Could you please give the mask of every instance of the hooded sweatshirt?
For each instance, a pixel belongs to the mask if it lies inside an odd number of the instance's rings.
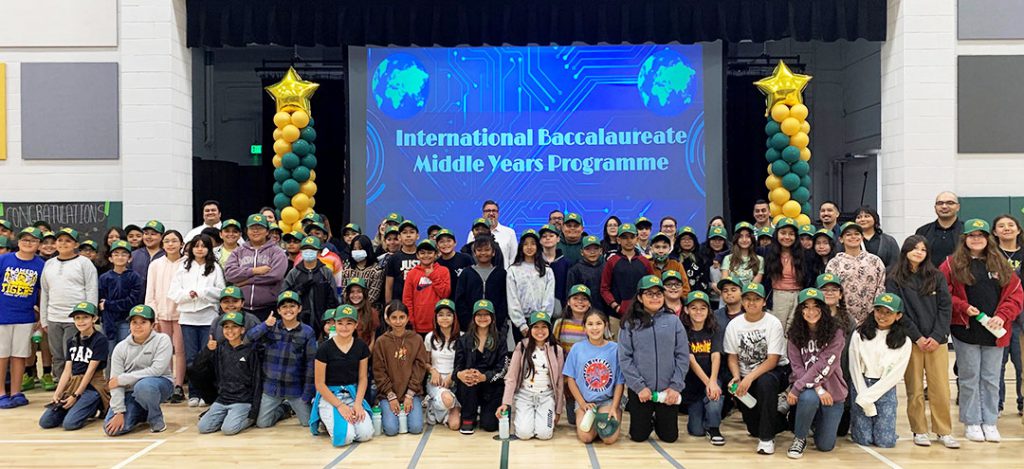
[[[685,377],[688,373],[690,348],[688,339],[683,325],[677,317],[667,310],[662,309],[654,315],[650,326],[637,329],[631,321],[623,321],[619,339],[619,361],[628,387],[637,393],[647,387],[652,391],[661,391],[670,388],[681,393],[685,387]]]
[[[423,384],[425,375],[430,366],[425,346],[420,335],[407,330],[401,337],[396,336],[393,331],[389,331],[377,338],[374,342],[372,354],[373,378],[377,387],[378,398],[389,399],[392,395],[402,403],[408,391],[413,395],[424,395],[424,389]]]
[[[491,300],[495,308],[495,321],[499,328],[507,322],[508,318],[507,283],[507,273],[505,269],[499,266],[493,266],[485,282],[480,273],[484,269],[477,264],[463,270],[458,279],[455,289],[454,300],[456,304],[456,314],[459,321],[460,330],[468,330],[473,314],[473,304],[477,301],[483,299]]]
[[[248,244],[241,245],[232,252],[226,264],[224,275],[227,282],[236,285],[240,285],[244,296],[244,309],[257,310],[275,306],[277,296],[280,291],[283,278],[287,270],[287,255],[280,247],[273,243],[268,241],[258,248]],[[270,266],[270,271],[262,275],[253,275],[253,268],[258,266]]]
[[[434,262],[432,271],[427,275],[425,267],[421,264],[416,265],[413,269],[408,272],[403,288],[402,301],[409,308],[410,322],[417,333],[424,334],[433,330],[434,308],[438,301],[449,297],[451,293],[450,275],[448,269]]]
[[[172,356],[172,345],[169,336],[153,331],[143,344],[136,343],[134,338],[130,336],[115,346],[110,363],[111,376],[117,378],[119,387],[110,389],[111,397],[110,408],[116,413],[122,413],[126,411],[125,400],[125,391],[131,388],[141,379],[149,377],[158,377],[172,382],[171,360]]]
[[[76,256],[70,259],[64,260],[54,257],[47,261],[42,272],[40,284],[40,318],[44,326],[49,323],[72,323],[73,319],[68,316],[73,308],[79,303],[85,301],[96,304],[98,300],[98,278],[97,271],[92,262],[82,256]]]
[[[513,406],[515,394],[522,388],[525,380],[530,378],[523,375],[525,371],[524,361],[533,359],[525,355],[525,350],[532,338],[525,338],[515,347],[505,378],[505,386],[502,401],[503,405]],[[564,363],[565,353],[559,345],[548,344],[543,352],[537,350],[533,353],[546,353],[548,366],[547,370],[555,404],[555,414],[562,414],[564,402],[563,398],[565,386],[562,371]],[[542,370],[535,370],[535,372],[542,372]]]
[[[822,388],[830,394],[835,402],[844,401],[847,395],[848,390],[841,367],[841,357],[846,344],[845,333],[841,328],[837,328],[833,336],[823,348],[818,347],[813,340],[809,341],[807,347],[801,348],[791,341],[788,342],[788,355],[791,368],[790,381],[792,394],[799,396],[803,390],[810,389]]]
[[[156,314],[156,319],[166,321],[176,321],[180,318],[177,309],[177,303],[167,295],[173,279],[179,268],[184,262],[184,257],[172,262],[165,256],[154,260],[149,267],[148,280],[144,281],[145,295],[145,304],[153,308]]]
[[[213,269],[208,275],[204,275],[205,266],[193,263],[189,269],[185,269],[185,263],[181,263],[172,280],[167,296],[177,304],[177,310],[179,314],[179,323],[183,325],[198,326],[204,326],[217,317],[219,304],[219,296],[225,285],[220,266],[214,262]],[[197,294],[196,298],[191,298],[190,292],[194,290]]]

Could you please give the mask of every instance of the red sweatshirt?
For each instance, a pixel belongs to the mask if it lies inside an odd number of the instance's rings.
[[[987,315],[999,317],[1003,320],[1005,329],[1009,331],[1014,320],[1020,312],[1024,303],[1024,294],[1020,279],[1013,273],[1010,281],[1002,288],[998,305],[995,312],[984,311]],[[957,281],[952,274],[952,268],[949,257],[939,266],[940,270],[946,277],[952,297],[952,311],[951,324],[972,327],[984,327],[979,323],[971,320],[966,311],[970,305],[967,300],[965,285]],[[1013,334],[1008,333],[995,341],[998,347],[1008,347]]]
[[[451,286],[449,272],[447,268],[434,262],[432,271],[428,276],[423,265],[418,265],[408,272],[405,279],[402,301],[410,311],[410,322],[417,333],[426,333],[433,330],[434,307],[438,301],[449,296],[451,292]],[[430,283],[423,285],[420,281],[425,278],[429,279]]]

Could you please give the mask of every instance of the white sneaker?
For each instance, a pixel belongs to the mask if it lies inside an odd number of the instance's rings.
[[[961,446],[959,442],[951,435],[939,435],[938,439],[946,448],[953,449],[959,449]]]
[[[205,400],[201,399],[199,399],[199,403],[198,406],[201,407],[206,407],[210,405]]]
[[[913,437],[913,441],[915,445],[926,447],[931,446],[931,441],[928,434],[920,434],[914,433]]]
[[[192,408],[193,407],[198,407],[200,404],[200,399],[195,397],[188,399],[188,407]]]
[[[965,436],[969,441],[976,442],[983,442],[987,439],[980,425],[967,425],[965,428]]]
[[[772,455],[775,451],[775,447],[774,440],[768,440],[766,441],[759,441],[757,447],[757,453],[764,455]]]
[[[1001,440],[1001,436],[996,426],[997,425],[982,425],[981,427],[984,434],[984,441],[999,443]]]

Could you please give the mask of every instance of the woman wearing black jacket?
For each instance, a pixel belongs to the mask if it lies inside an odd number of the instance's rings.
[[[468,435],[473,434],[479,414],[479,425],[484,431],[493,432],[498,430],[498,420],[496,412],[501,403],[504,391],[504,378],[508,365],[508,350],[504,334],[499,333],[493,304],[487,300],[479,300],[472,305],[473,316],[472,325],[456,343],[453,375],[456,379],[456,393],[461,406],[461,420],[460,433]]]
[[[703,259],[699,254],[700,245],[697,236],[691,227],[685,226],[680,230],[675,242],[675,253],[678,259],[683,266],[686,276],[689,281],[689,291],[708,291],[710,278],[709,264],[705,263]]]

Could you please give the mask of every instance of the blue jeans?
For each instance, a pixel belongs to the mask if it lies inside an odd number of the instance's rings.
[[[806,439],[813,423],[815,427],[815,434],[814,439],[816,448],[820,451],[831,451],[835,446],[837,435],[838,427],[844,411],[844,401],[834,401],[831,406],[822,405],[819,397],[814,389],[805,389],[798,395],[798,402],[796,407],[794,433],[797,438]]]
[[[705,429],[720,427],[722,410],[725,399],[725,395],[716,400],[711,400],[705,396],[700,400],[694,401],[688,405],[687,432],[693,436],[705,436]]]
[[[285,414],[285,409],[281,403],[287,401],[294,412],[301,426],[308,427],[310,418],[310,403],[298,397],[276,397],[263,393],[261,398],[261,402],[259,412],[256,423],[257,427],[264,428],[271,427],[284,418]]]
[[[148,422],[151,428],[160,428],[164,426],[164,419],[160,404],[167,401],[173,393],[173,385],[172,381],[162,377],[147,377],[136,382],[132,389],[125,392],[125,400],[124,425],[119,432],[112,434],[108,432],[108,436],[116,436],[126,434],[143,422]],[[105,423],[109,422],[115,414],[114,410],[110,408],[105,419]],[[105,426],[103,431],[107,431]]]
[[[200,420],[197,425],[198,431],[203,434],[207,433],[211,433],[221,430],[226,435],[234,435],[239,433],[253,424],[253,420],[249,416],[251,404],[247,403],[223,404],[219,402],[214,402]]]
[[[422,396],[417,395],[412,398],[413,403],[411,409],[404,409],[408,413],[407,420],[408,432],[412,434],[418,434],[422,432],[424,427],[424,420],[422,402]],[[392,412],[387,399],[382,399],[379,404],[381,409],[383,433],[389,436],[394,436],[398,434],[399,430],[399,417]],[[401,403],[402,399],[398,401]]]
[[[1004,349],[1002,368],[1000,374],[999,405],[999,409],[1002,410],[1006,395],[1005,369],[1008,361],[1013,364],[1015,381],[1014,386],[1016,394],[1016,403],[1018,411],[1024,407],[1024,395],[1022,395],[1022,384],[1021,339],[1020,334],[1023,332],[1021,327],[1016,321],[1012,325],[1010,346]]]
[[[80,429],[86,424],[87,420],[95,415],[101,404],[100,396],[97,391],[90,387],[85,390],[81,396],[70,409],[65,409],[61,407],[56,408],[47,406],[40,418],[39,423],[40,427],[47,429],[55,428],[61,426],[68,431]]]
[[[195,358],[206,344],[209,340],[210,330],[209,326],[180,325],[182,331],[182,335],[186,360],[186,366],[191,366]],[[201,398],[197,391],[193,390],[193,386],[189,386],[189,398]]]
[[[998,395],[1000,378],[999,374],[1002,363],[1003,351],[1002,347],[971,345],[952,338],[956,350],[959,375],[959,420],[966,425],[996,425],[998,416]]]
[[[850,400],[854,403],[851,407],[851,436],[857,444],[868,446],[872,445],[884,448],[894,448],[898,437],[895,429],[898,404],[896,390],[894,386],[881,396],[875,403],[877,414],[872,417],[866,416],[861,406],[856,404],[856,392],[852,388]],[[869,387],[879,380],[864,377],[865,381]]]

